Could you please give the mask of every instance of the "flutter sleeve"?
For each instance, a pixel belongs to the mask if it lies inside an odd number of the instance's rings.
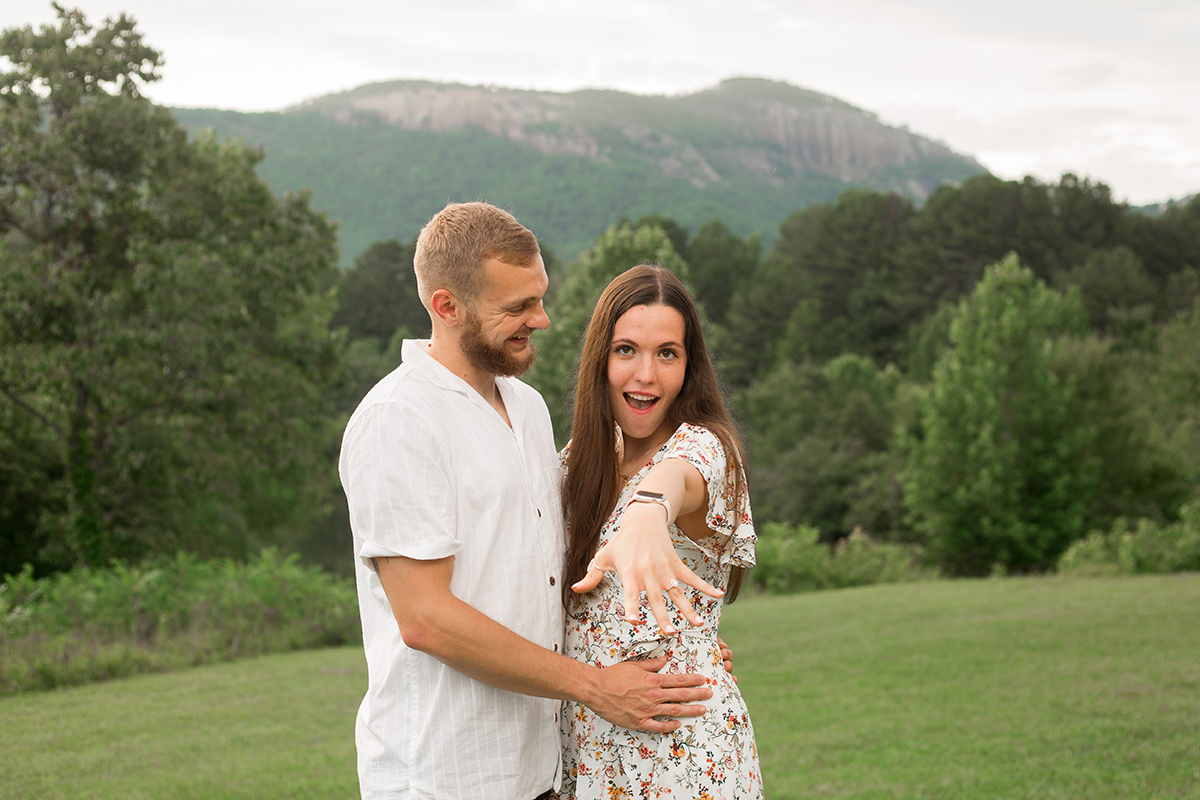
[[[680,426],[665,448],[662,457],[682,460],[696,467],[706,481],[708,492],[707,526],[714,532],[713,536],[693,543],[706,554],[717,559],[721,565],[749,567],[755,564],[754,550],[756,540],[746,483],[742,482],[740,496],[727,468],[728,459],[722,442],[710,431],[703,427],[685,424]]]

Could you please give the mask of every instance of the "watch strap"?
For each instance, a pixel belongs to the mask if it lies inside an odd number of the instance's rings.
[[[637,503],[644,503],[655,504],[663,506],[667,515],[667,522],[670,523],[672,516],[672,508],[670,503],[664,494],[642,490],[638,490],[633,493],[628,504]]]

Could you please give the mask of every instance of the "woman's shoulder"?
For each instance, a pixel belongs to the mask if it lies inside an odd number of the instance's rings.
[[[683,422],[677,428],[673,437],[684,437],[691,436],[700,437],[715,436],[710,429],[702,425],[693,423]]]
[[[723,467],[727,458],[724,445],[718,436],[705,426],[689,423],[683,423],[676,430],[663,449],[663,458],[681,458],[691,461],[699,460],[709,464],[718,463]]]
[[[670,445],[686,445],[723,448],[720,438],[708,428],[702,425],[684,422],[680,424],[669,441]]]

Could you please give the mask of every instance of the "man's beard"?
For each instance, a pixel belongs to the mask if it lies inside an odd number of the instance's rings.
[[[531,339],[528,343],[528,352],[522,357],[513,356],[505,350],[503,344],[498,348],[493,346],[483,335],[481,321],[473,314],[467,314],[459,347],[474,368],[499,376],[518,376],[524,374],[533,364],[536,359],[537,351]],[[531,335],[533,328],[518,331],[515,336],[525,337]]]

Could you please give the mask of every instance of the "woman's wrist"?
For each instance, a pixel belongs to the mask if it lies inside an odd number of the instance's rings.
[[[653,524],[664,522],[669,526],[672,522],[672,510],[668,504],[637,502],[631,502],[626,504],[624,516],[626,520],[647,524]]]

